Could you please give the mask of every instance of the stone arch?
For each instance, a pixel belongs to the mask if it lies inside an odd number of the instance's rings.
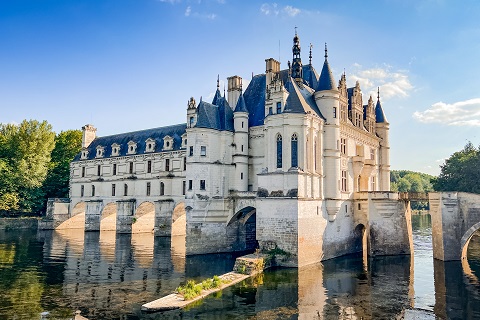
[[[155,206],[153,202],[148,201],[144,201],[139,204],[136,208],[133,219],[132,224],[132,233],[152,233],[154,229],[155,221]]]
[[[362,223],[358,223],[354,229],[353,234],[353,246],[354,248],[353,252],[360,252],[367,253],[369,252],[368,243],[368,234],[366,226]]]
[[[63,222],[57,227],[55,228],[56,230],[73,229],[84,229],[85,227],[86,202],[81,201],[77,203],[73,206],[72,206],[70,218]]]
[[[172,213],[172,226],[171,235],[174,236],[185,236],[186,234],[186,214],[185,205],[184,201],[180,201],[176,203]]]
[[[109,202],[104,205],[102,211],[101,209],[100,224],[100,231],[116,231],[117,209],[116,202]]]
[[[480,229],[480,221],[469,228],[462,237],[460,242],[461,248],[461,258],[462,260],[467,259],[467,252],[469,243],[472,237],[475,232],[476,231]]]
[[[256,232],[256,208],[252,206],[246,206],[236,212],[229,220],[226,225],[227,231],[227,236],[236,236],[235,250],[239,251],[248,250],[252,250],[257,247]]]

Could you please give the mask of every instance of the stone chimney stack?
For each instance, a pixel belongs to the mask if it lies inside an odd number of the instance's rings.
[[[82,148],[87,148],[96,137],[96,130],[97,130],[93,125],[89,124],[88,124],[82,127],[83,136],[82,134]]]
[[[266,62],[266,83],[267,87],[270,85],[274,78],[274,75],[280,71],[280,62],[272,58],[270,58],[265,60]]]
[[[227,78],[228,84],[228,102],[231,108],[234,110],[237,103],[239,97],[242,91],[242,78],[236,75],[235,76],[229,77]]]

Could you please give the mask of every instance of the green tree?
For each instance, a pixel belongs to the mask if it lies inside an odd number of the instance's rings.
[[[434,189],[438,191],[459,191],[475,193],[480,193],[480,185],[478,182],[480,179],[480,148],[475,148],[471,142],[468,142],[462,150],[454,153],[447,159],[441,167],[441,171],[439,176],[432,180]]]
[[[43,185],[43,189],[46,198],[57,198],[68,197],[69,189],[70,164],[74,157],[81,151],[82,133],[80,130],[69,130],[60,132],[55,138],[55,147],[51,154],[51,160],[46,179]]]
[[[51,153],[54,146],[54,139],[55,135],[50,124],[45,121],[41,122],[34,120],[24,120],[19,125],[9,124],[0,124],[0,161],[3,163],[0,165],[1,175],[0,200],[3,210],[17,210],[25,212],[33,212],[37,210],[42,206],[43,196],[42,185],[46,177]]]

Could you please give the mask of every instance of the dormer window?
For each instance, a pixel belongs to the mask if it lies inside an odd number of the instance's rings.
[[[87,159],[88,157],[88,153],[89,153],[87,149],[83,149],[81,153],[81,159]]]
[[[120,145],[116,143],[115,143],[111,145],[112,150],[111,155],[112,156],[119,156],[120,150]]]
[[[104,152],[105,150],[103,146],[97,146],[96,149],[96,158],[99,158],[104,157]]]
[[[127,154],[135,154],[137,151],[137,143],[136,143],[133,141],[129,141],[128,143],[128,147]]]
[[[167,135],[163,138],[164,142],[163,150],[172,150],[173,148],[173,138]]]
[[[151,138],[148,138],[146,141],[145,153],[146,152],[154,152],[155,150],[155,140]]]
[[[186,148],[187,146],[187,134],[185,133],[181,136],[182,140],[182,148]]]

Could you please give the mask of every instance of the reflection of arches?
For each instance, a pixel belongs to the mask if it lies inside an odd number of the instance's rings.
[[[85,225],[85,221],[86,203],[84,202],[79,202],[72,208],[71,217],[72,218],[70,218],[59,225],[56,229],[57,230],[70,229],[84,229]]]
[[[237,242],[238,250],[251,250],[255,249],[257,245],[256,236],[256,208],[248,206],[241,209],[234,214],[227,224],[227,228],[237,228],[238,230],[237,234],[238,236]]]
[[[132,226],[132,233],[153,232],[155,221],[155,207],[153,203],[147,201],[140,204],[136,209]]]
[[[110,202],[102,209],[100,225],[100,230],[111,231],[115,231],[116,229],[117,208],[115,202]]]
[[[175,207],[172,214],[172,224],[171,235],[174,236],[185,236],[186,234],[186,218],[185,203],[183,202],[179,202]]]

